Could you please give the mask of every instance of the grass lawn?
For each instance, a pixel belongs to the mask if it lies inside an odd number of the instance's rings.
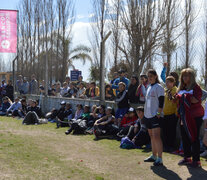
[[[65,128],[55,129],[55,124],[50,124],[34,126],[24,126],[21,124],[21,120],[11,118],[1,117],[0,120],[0,179],[23,180],[64,180],[68,179],[87,180],[103,180],[108,179],[115,180],[117,179],[122,180],[133,180],[144,179],[148,180],[165,179],[175,180],[180,179],[190,179],[207,180],[207,161],[202,158],[203,169],[193,169],[185,167],[181,167],[177,166],[177,162],[181,159],[179,156],[164,153],[164,167],[153,167],[151,163],[144,163],[143,159],[151,154],[142,150],[123,150],[119,148],[119,142],[115,140],[104,140],[94,141],[92,136],[84,136],[64,135]]]

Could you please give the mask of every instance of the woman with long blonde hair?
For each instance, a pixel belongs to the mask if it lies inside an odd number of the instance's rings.
[[[199,140],[200,128],[202,124],[202,118],[204,114],[204,110],[201,103],[202,103],[201,96],[202,98],[202,91],[200,87],[196,82],[196,76],[194,71],[190,68],[186,68],[181,71],[180,80],[180,84],[178,88],[179,106],[180,123],[181,135],[183,143],[184,153],[184,159],[177,164],[182,165],[189,165],[193,167],[201,167],[200,158],[200,144]]]

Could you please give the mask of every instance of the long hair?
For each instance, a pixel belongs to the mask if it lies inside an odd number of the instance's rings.
[[[196,83],[196,79],[194,70],[190,68],[185,68],[187,69],[183,69],[181,72],[180,79],[180,83],[178,88],[178,92],[181,90],[188,90],[188,91],[193,89],[195,87]],[[191,82],[188,86],[184,83],[183,78],[185,74],[186,76],[186,74],[190,75],[190,82]]]
[[[154,69],[149,69],[148,72],[148,74],[151,74],[157,77],[155,83],[160,83],[157,73]]]

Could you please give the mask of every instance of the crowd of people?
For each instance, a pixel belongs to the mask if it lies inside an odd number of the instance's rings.
[[[59,109],[53,109],[45,115],[43,115],[38,101],[28,99],[23,95],[29,93],[33,94],[44,93],[44,83],[38,87],[34,74],[30,83],[20,76],[16,84],[19,93],[22,94],[22,99],[16,98],[12,104],[13,98],[10,93],[12,92],[11,88],[6,87],[10,84],[1,86],[1,91],[2,101],[0,111],[0,115],[9,115],[23,119],[23,124],[37,124],[41,123],[43,118],[52,123],[56,123],[56,128],[65,127],[69,127],[65,134],[67,135],[72,134],[93,134],[97,140],[101,138],[112,137],[121,141],[120,147],[128,149],[133,148],[151,148],[153,154],[144,160],[146,162],[153,162],[155,166],[163,166],[163,160],[162,155],[163,151],[170,152],[175,152],[178,148],[184,157],[177,165],[188,165],[194,167],[201,167],[200,159],[201,147],[200,131],[204,120],[205,138],[204,136],[203,145],[205,149],[201,156],[207,156],[207,102],[205,110],[202,104],[207,97],[207,93],[196,82],[196,77],[195,73],[192,69],[188,68],[182,70],[180,76],[175,72],[170,72],[169,76],[166,76],[166,69],[167,65],[165,62],[161,77],[164,83],[160,83],[158,74],[155,70],[151,69],[145,74],[140,75],[139,79],[135,74],[129,80],[126,76],[126,72],[122,70],[115,74],[113,80],[105,86],[106,100],[113,101],[117,104],[117,110],[103,105],[90,107],[87,105],[78,104],[74,113],[71,104],[62,101]],[[58,83],[52,85],[48,92],[52,96],[57,96],[79,98],[99,98],[99,88],[95,82],[89,83],[84,83],[81,75],[77,83],[71,82],[68,76],[62,86]],[[179,123],[181,139],[177,132],[178,123]]]

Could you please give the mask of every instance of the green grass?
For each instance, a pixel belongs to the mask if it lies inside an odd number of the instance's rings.
[[[207,163],[204,158],[202,161],[204,169],[198,170],[192,170],[185,167],[178,167],[177,163],[180,157],[164,153],[164,160],[166,167],[160,168],[155,168],[149,164],[143,163],[143,159],[151,154],[142,150],[123,150],[119,148],[120,141],[106,139],[98,141],[94,141],[92,136],[77,136],[71,135],[67,136],[63,135],[66,128],[55,129],[55,124],[50,124],[34,126],[23,126],[20,120],[4,117],[0,117],[0,179],[12,179],[26,180],[30,179],[47,180],[56,180],[75,179],[79,180],[86,179],[100,180],[115,179],[183,179],[192,178],[206,179],[207,175],[206,171]]]

